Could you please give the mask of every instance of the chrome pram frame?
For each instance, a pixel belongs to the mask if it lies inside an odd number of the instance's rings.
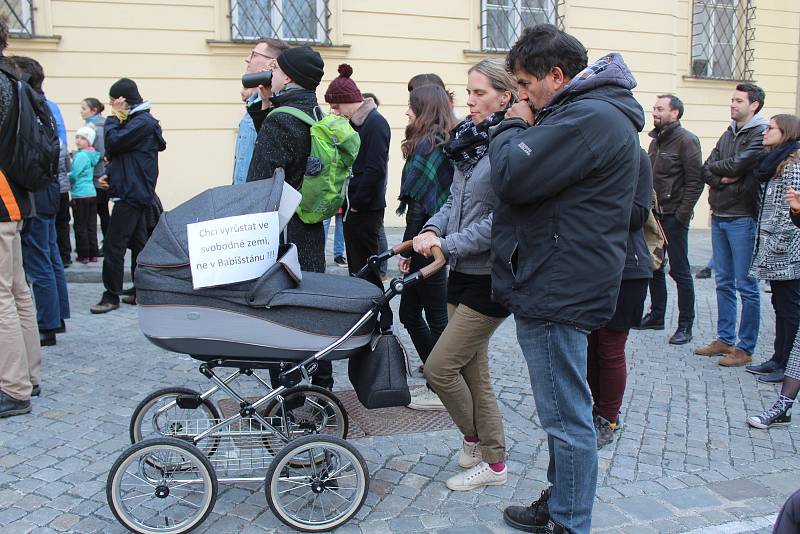
[[[345,408],[332,392],[309,385],[318,367],[318,362],[336,350],[369,322],[378,318],[390,301],[407,287],[434,274],[446,264],[440,249],[433,248],[434,262],[419,271],[391,280],[382,297],[343,335],[322,349],[294,365],[275,360],[256,360],[223,357],[205,360],[198,369],[214,386],[202,393],[183,388],[169,388],[152,393],[139,404],[131,419],[131,446],[119,457],[110,470],[106,490],[109,506],[120,523],[133,532],[178,534],[191,531],[203,522],[215,505],[218,483],[264,482],[267,502],[279,520],[296,530],[310,532],[328,531],[346,523],[363,505],[369,485],[369,472],[365,461],[356,448],[345,440],[348,424]],[[368,271],[377,272],[381,263],[412,248],[412,241],[407,241],[371,258],[357,276],[363,277]],[[232,387],[242,377],[251,377],[268,391],[252,402]],[[236,413],[223,418],[210,398],[222,392],[239,407]],[[257,373],[265,369],[279,371],[275,388]],[[189,411],[190,417],[169,417],[171,410]],[[237,369],[223,378],[214,371],[218,368]],[[147,422],[152,424],[151,432],[145,432]],[[164,402],[150,413],[159,401]]]

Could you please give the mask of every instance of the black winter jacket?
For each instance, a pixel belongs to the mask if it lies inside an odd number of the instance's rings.
[[[763,134],[768,121],[757,115],[737,131],[735,121],[731,124],[719,140],[704,164],[703,175],[704,181],[710,186],[709,203],[713,215],[723,217],[731,217],[746,216],[757,217],[759,209],[759,201],[760,184],[753,172],[759,154],[763,148]],[[724,185],[721,181],[724,176],[736,179],[734,183]]]
[[[662,129],[654,129],[648,134],[652,139],[648,151],[649,161],[652,166],[653,182],[661,214],[674,215],[679,222],[688,226],[692,217],[694,207],[702,193],[705,186],[702,175],[702,159],[701,146],[698,137],[682,127],[678,120]]]
[[[0,54],[0,67],[5,67],[7,71],[0,72],[0,222],[6,222],[19,221],[30,216],[32,212],[32,195],[15,184],[10,175],[10,168],[15,146],[18,115],[18,99],[16,87],[16,77],[11,73],[15,72],[15,68],[7,64],[7,59]]]
[[[134,108],[125,122],[121,123],[116,116],[107,116],[104,127],[105,156],[110,162],[106,169],[109,185],[108,195],[112,198],[118,198],[125,203],[142,208],[147,208],[152,205],[159,171],[158,166],[158,152],[166,150],[166,143],[163,138],[160,124],[150,113],[147,102]]]
[[[361,139],[361,145],[352,169],[353,175],[348,185],[346,209],[352,208],[359,211],[380,210],[386,207],[385,199],[387,186],[388,166],[388,155],[391,136],[391,132],[388,122],[378,111],[372,99],[367,98],[351,119],[351,124],[358,133]]]
[[[626,250],[626,257],[622,280],[637,279],[647,279],[652,278],[652,261],[643,232],[643,228],[651,210],[653,186],[653,176],[647,152],[642,148],[639,161],[638,178],[630,219],[629,232]]]
[[[643,110],[631,93],[635,80],[619,54],[610,54],[581,72],[538,114],[536,125],[529,128],[519,119],[506,120],[498,126],[489,151],[492,168],[492,184],[501,202],[494,214],[492,234],[492,286],[494,299],[517,315],[572,325],[590,332],[604,325],[613,314],[622,277],[641,150],[637,132],[645,126]]]

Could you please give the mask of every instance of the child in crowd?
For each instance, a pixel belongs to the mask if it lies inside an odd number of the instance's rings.
[[[77,257],[77,261],[83,264],[96,263],[99,255],[97,236],[97,196],[94,184],[94,169],[102,157],[92,146],[96,138],[96,130],[90,126],[83,126],[77,130],[75,139],[77,151],[74,157],[69,175],[71,186],[72,206]]]

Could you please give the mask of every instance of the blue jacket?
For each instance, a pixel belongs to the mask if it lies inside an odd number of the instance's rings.
[[[253,120],[247,110],[240,121],[235,148],[235,155],[233,175],[233,184],[240,184],[246,182],[247,176],[257,137],[257,132],[255,128]],[[256,103],[261,101],[257,92],[249,98],[246,103],[248,107]]]
[[[109,196],[135,206],[144,208],[152,206],[158,174],[158,152],[165,150],[166,146],[159,123],[151,114],[149,102],[145,102],[133,109],[125,122],[121,123],[116,116],[107,116],[104,128],[105,154],[110,161],[106,169],[109,183]]]
[[[72,161],[72,167],[68,174],[71,185],[71,194],[73,198],[84,198],[96,196],[96,190],[94,186],[94,168],[100,160],[100,153],[95,150],[84,149],[77,151]]]

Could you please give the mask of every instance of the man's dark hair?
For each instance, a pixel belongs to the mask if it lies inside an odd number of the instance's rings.
[[[684,112],[684,105],[680,98],[672,94],[667,93],[667,94],[658,95],[657,99],[665,98],[669,99],[669,105],[671,110],[678,110],[678,120],[680,120]]]
[[[748,96],[748,101],[752,103],[757,101],[759,104],[755,112],[758,113],[763,108],[765,100],[765,93],[763,89],[756,85],[751,83],[741,83],[736,86],[736,91],[746,92]]]
[[[572,78],[582,71],[588,65],[588,52],[579,40],[549,24],[543,24],[525,28],[517,41],[508,53],[506,60],[506,67],[511,73],[520,68],[539,80],[543,79],[554,67],[559,67],[567,78]]]
[[[366,93],[362,93],[363,98],[371,98],[374,100],[376,107],[380,107],[380,103],[377,97],[374,93],[364,92]]]
[[[270,48],[278,52],[278,55],[292,46],[286,42],[282,40],[270,38],[263,38],[258,40],[257,44],[267,44],[269,48]]]
[[[28,83],[34,90],[40,93],[43,93],[43,82],[45,78],[43,69],[40,63],[33,58],[22,56],[11,56],[9,59],[15,64],[21,75],[29,75]]]
[[[9,33],[8,18],[5,16],[0,16],[0,56],[7,47]]]

